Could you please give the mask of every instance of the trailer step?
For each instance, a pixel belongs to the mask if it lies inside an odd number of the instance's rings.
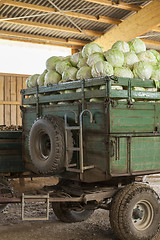
[[[45,195],[25,195],[23,192],[22,194],[22,220],[24,221],[28,221],[35,220],[33,221],[45,220],[49,220],[49,194]],[[35,200],[33,199],[39,200],[37,199],[46,200],[45,203],[46,201],[46,217],[40,218],[39,218],[31,217],[33,218],[25,217],[25,210],[24,212],[25,205],[25,201],[26,199]]]

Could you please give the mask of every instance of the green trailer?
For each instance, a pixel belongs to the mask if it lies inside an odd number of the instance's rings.
[[[143,176],[160,172],[160,93],[156,87],[154,81],[150,80],[119,78],[113,76],[109,77],[73,81],[52,85],[25,89],[21,91],[22,97],[22,104],[21,108],[22,116],[22,163],[25,170],[40,176],[58,176],[60,180],[58,184],[53,189],[52,196],[52,203],[54,212],[59,219],[65,222],[77,222],[87,219],[95,209],[102,208],[110,211],[110,222],[116,236],[121,240],[149,240],[156,234],[159,228],[160,218],[160,211],[159,198],[155,191],[148,186],[143,180]]]

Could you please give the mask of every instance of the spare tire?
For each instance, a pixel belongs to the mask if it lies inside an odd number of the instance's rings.
[[[44,116],[37,119],[32,126],[32,127],[29,134],[29,151],[30,155],[33,165],[37,168],[39,172],[45,174],[50,173],[57,174],[65,170],[65,137],[64,120],[61,118],[56,116],[48,115],[49,116]],[[69,136],[68,142],[70,146],[73,146],[73,142],[72,138],[71,133],[67,135]],[[72,156],[72,152],[70,152],[69,155],[69,161],[71,160]]]

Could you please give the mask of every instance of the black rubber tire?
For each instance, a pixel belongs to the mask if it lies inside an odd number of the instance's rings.
[[[0,177],[0,197],[5,197],[12,198],[13,196],[13,190],[11,186],[9,181],[7,179]],[[0,212],[4,212],[2,211],[6,208],[8,204],[0,204]]]
[[[70,209],[67,203],[52,203],[53,210],[56,216],[60,221],[68,223],[79,222],[87,220],[92,214],[94,211],[95,210],[90,210],[86,209],[79,211],[74,210]]]
[[[115,195],[112,200],[110,208],[109,215],[111,227],[113,229],[114,233],[119,239],[123,239],[123,237],[121,233],[121,231],[119,227],[119,211],[121,204],[122,201],[124,197],[130,189],[131,187],[132,189],[134,185],[132,184],[130,184],[125,187],[119,190]]]
[[[36,120],[32,126],[29,136],[29,151],[33,165],[37,168],[40,173],[46,174],[50,173],[57,174],[65,170],[65,140],[64,121],[60,117],[48,115],[49,116],[44,116]],[[73,142],[70,136],[70,145]],[[72,151],[70,154],[70,161],[72,156],[72,155]]]
[[[113,200],[111,207],[110,214],[110,221],[114,232],[118,239],[123,240],[149,240],[153,238],[159,230],[160,218],[160,209],[159,198],[155,191],[148,186],[144,184],[131,184],[123,189],[117,194]],[[134,212],[136,210],[141,210],[142,214],[140,218],[138,215],[135,219]],[[148,215],[147,210],[149,213]]]

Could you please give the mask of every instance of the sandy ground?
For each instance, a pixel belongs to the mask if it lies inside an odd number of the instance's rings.
[[[52,210],[52,208],[50,205],[50,215],[48,221],[21,221],[21,204],[13,204],[8,206],[5,210],[0,216],[0,240],[83,240],[81,239],[90,240],[116,240],[116,239],[112,230],[110,227],[108,211],[102,210],[96,210],[93,214],[87,221],[79,223],[74,223],[70,224],[61,222],[57,219]],[[16,191],[20,196],[21,192],[30,193],[34,194],[45,185],[54,184],[57,180],[53,178],[49,179],[43,179],[43,181],[39,179],[27,180],[25,187],[19,187],[18,181],[12,181]],[[26,216],[33,217],[45,217],[45,205],[42,203],[33,204],[26,204],[25,211]],[[159,185],[160,181],[160,176],[156,175],[155,177],[151,177],[146,180],[150,182],[150,184],[158,193],[160,196],[160,189]],[[154,240],[160,240],[160,233],[158,233]]]

